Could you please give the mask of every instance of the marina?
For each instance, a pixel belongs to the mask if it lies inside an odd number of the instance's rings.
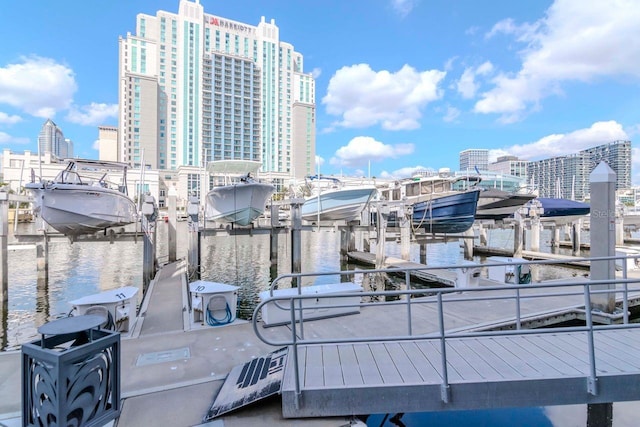
[[[292,224],[261,232],[259,228],[213,227],[214,233],[198,230],[191,221],[177,223],[175,213],[169,213],[169,220],[146,225],[160,236],[166,236],[166,253],[148,285],[143,279],[137,313],[122,332],[122,404],[115,425],[144,425],[170,420],[170,425],[197,425],[203,422],[230,424],[271,417],[273,424],[344,425],[376,419],[381,411],[400,420],[404,413],[473,410],[560,405],[588,405],[586,425],[610,411],[612,402],[640,400],[633,390],[640,368],[625,352],[635,339],[636,324],[630,322],[640,302],[639,273],[625,265],[638,254],[625,255],[616,279],[600,277],[593,266],[606,265],[615,258],[568,258],[537,251],[543,262],[511,257],[483,257],[462,261],[461,256],[480,231],[445,237],[406,248],[402,226],[393,240],[379,224],[368,226],[312,224],[308,229],[297,221],[301,202],[291,202]],[[241,366],[269,365],[277,358],[282,386],[265,384],[267,403],[225,396]],[[2,352],[3,388],[19,386],[18,350]],[[113,291],[106,289],[94,296],[89,291],[64,301],[77,309],[91,299],[113,305]],[[168,414],[157,405],[161,402],[181,402],[193,393],[189,414]],[[19,419],[20,398],[6,396],[0,411],[8,421]],[[127,241],[91,244],[136,246],[143,265],[147,256],[147,239],[140,246]],[[246,260],[260,259],[260,287],[247,268]],[[569,273],[576,262],[588,263],[593,277]],[[615,310],[600,314],[584,308],[587,304],[613,304]],[[52,317],[51,310],[33,324],[39,333]],[[440,248],[450,252],[447,262],[433,262]],[[512,249],[518,247],[518,232],[503,229],[510,236]],[[357,258],[372,265],[374,269],[345,264]],[[218,400],[246,402],[220,410]],[[91,242],[68,240],[55,243],[77,247]],[[124,290],[122,298],[137,295],[125,285]],[[558,279],[547,275],[555,269],[563,271]],[[38,336],[34,333],[17,341],[18,345]],[[437,287],[418,284],[435,280]],[[378,280],[384,276],[397,276],[396,280]],[[286,355],[272,356],[286,347]],[[531,355],[547,354],[542,361]],[[62,320],[67,308],[57,311]]]

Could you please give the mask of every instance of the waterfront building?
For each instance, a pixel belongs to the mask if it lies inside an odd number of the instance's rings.
[[[485,149],[467,149],[459,153],[459,170],[464,172],[467,171],[479,170],[484,171],[488,170],[488,166],[489,150]]]
[[[180,0],[178,14],[159,10],[155,16],[138,14],[135,33],[119,39],[119,114],[118,159],[137,167],[144,162],[154,169],[175,170],[182,166],[201,167],[213,159],[261,160],[263,172],[302,177],[313,172],[315,155],[315,82],[312,76],[304,73],[302,54],[295,51],[293,45],[281,40],[274,20],[267,22],[264,17],[254,26],[205,12],[199,0]]]
[[[527,168],[528,161],[519,159],[515,156],[502,156],[497,158],[496,162],[490,163],[488,166],[488,171],[494,172],[498,174],[510,175],[518,177],[526,178]]]
[[[47,119],[43,125],[38,136],[38,142],[39,152],[42,154],[50,153],[59,158],[68,158],[73,157],[73,142],[69,139],[64,137],[62,130],[50,119]]]
[[[527,182],[538,190],[541,197],[557,197],[578,200],[585,200],[589,198],[590,188],[589,176],[592,171],[601,161],[605,161],[616,174],[616,190],[631,188],[631,141],[615,141],[610,143],[583,150],[577,153],[529,162],[527,169]]]

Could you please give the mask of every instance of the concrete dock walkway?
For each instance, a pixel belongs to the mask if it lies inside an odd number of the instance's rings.
[[[128,335],[122,334],[121,364],[122,413],[112,426],[132,427],[156,425],[182,427],[202,425],[202,421],[229,372],[232,368],[277,349],[263,343],[255,336],[251,323],[239,320],[222,327],[190,327],[188,320],[188,303],[186,299],[185,267],[182,260],[162,267],[151,284],[141,306],[138,320]],[[204,425],[228,427],[276,425],[314,427],[335,427],[349,425],[349,420],[343,417],[304,420],[284,419],[280,400],[277,396],[230,413]],[[21,426],[21,353],[15,351],[0,353],[0,426]],[[290,328],[269,328],[268,333],[275,335],[290,333]]]

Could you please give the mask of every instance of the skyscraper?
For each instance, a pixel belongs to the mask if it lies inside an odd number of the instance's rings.
[[[41,154],[50,153],[59,158],[67,158],[73,156],[73,142],[69,139],[65,138],[62,131],[51,119],[47,119],[43,125],[38,136],[38,148]]]
[[[159,10],[155,16],[141,14],[137,16],[136,34],[120,38],[119,69],[119,160],[137,166],[143,161],[153,168],[174,169],[182,165],[201,166],[207,161],[225,159],[260,160],[264,172],[282,172],[301,176],[313,172],[315,153],[315,82],[312,76],[303,72],[303,56],[288,43],[281,41],[274,19],[267,23],[263,16],[257,27],[206,13],[199,1],[180,0],[178,14]]]

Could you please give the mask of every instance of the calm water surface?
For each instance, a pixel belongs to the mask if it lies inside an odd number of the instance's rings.
[[[66,315],[72,308],[68,301],[87,295],[122,286],[142,286],[142,243],[122,242],[70,243],[64,239],[49,243],[49,280],[38,282],[34,247],[9,251],[9,301],[0,325],[0,351],[19,350],[21,344],[38,338],[37,328],[48,321]],[[239,285],[238,317],[251,318],[260,291],[267,289],[275,275],[290,272],[290,259],[283,255],[291,253],[290,239],[280,235],[278,252],[277,272],[270,270],[269,248],[270,244],[269,235],[208,237],[202,240],[202,279]],[[367,426],[412,426],[459,426],[526,427],[530,426],[581,427],[586,426],[587,412],[586,405],[533,408],[406,414],[393,418],[394,414],[375,414],[368,417]],[[340,232],[331,229],[302,233],[302,272],[327,271],[355,268],[340,262],[339,252]],[[461,259],[460,242],[430,244],[427,251],[427,264],[432,265],[449,265]],[[640,402],[614,403],[614,427],[637,427]],[[488,235],[489,246],[512,247],[513,237],[510,231],[493,230]],[[167,225],[159,221],[157,258],[162,262],[167,260]],[[178,222],[178,258],[186,258],[187,230],[185,222]],[[545,268],[543,278],[566,277],[567,270],[559,268]],[[550,232],[543,232],[540,241],[542,251],[549,251]],[[387,242],[386,255],[400,256],[399,245]],[[316,283],[336,283],[337,277],[326,276],[314,279]],[[419,263],[419,247],[412,245],[411,260]],[[32,232],[31,225],[19,225],[18,233]],[[588,234],[581,240],[588,243]]]

